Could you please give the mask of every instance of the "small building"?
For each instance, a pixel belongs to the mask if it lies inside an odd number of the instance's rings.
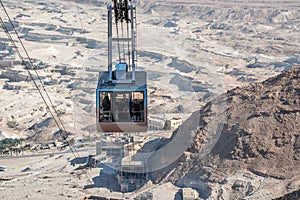
[[[149,117],[148,120],[148,130],[160,130],[164,129],[166,120],[164,118],[154,117]]]
[[[167,119],[165,125],[165,129],[168,130],[173,130],[178,128],[182,123],[182,122],[181,118],[177,117],[173,117],[172,119]]]
[[[194,189],[190,188],[183,188],[181,189],[182,199],[185,200],[194,200],[198,198],[198,194]]]

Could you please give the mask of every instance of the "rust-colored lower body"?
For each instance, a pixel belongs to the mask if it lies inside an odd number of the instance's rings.
[[[146,115],[147,110],[145,108],[144,111],[144,115],[143,117],[144,121],[139,121],[121,122],[110,122],[104,121],[106,122],[101,122],[99,119],[99,112],[98,108],[96,113],[97,115],[96,119],[97,119],[96,125],[97,131],[98,132],[146,132],[147,130],[147,113]]]
[[[104,122],[99,122],[97,125],[97,132],[146,132],[147,130],[147,122],[108,122],[110,123]]]

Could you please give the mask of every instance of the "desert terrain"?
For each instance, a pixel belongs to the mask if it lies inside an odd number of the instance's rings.
[[[232,89],[258,83],[300,65],[300,41],[300,4],[297,0],[287,1],[211,1],[141,0],[136,2],[137,12],[138,70],[146,70],[148,78],[148,107],[149,115],[159,115],[176,114],[186,119],[212,100]],[[73,138],[88,138],[100,136],[95,129],[95,92],[99,71],[107,70],[107,35],[106,6],[108,1],[84,0],[66,1],[52,0],[45,2],[33,0],[5,0],[3,3],[9,14],[66,128]],[[99,169],[81,170],[78,165],[71,165],[74,155],[66,149],[61,152],[46,151],[35,156],[26,151],[25,157],[0,157],[0,166],[6,166],[9,170],[0,173],[0,199],[77,199],[90,195],[101,195],[107,197],[123,198],[122,193],[111,191],[107,188],[96,187],[93,182],[99,173]],[[189,186],[201,193],[199,197],[205,199],[271,199],[280,197],[299,188],[299,177],[294,176],[285,180],[277,177],[278,173],[261,176],[248,171],[239,171],[233,174],[226,171],[218,171],[214,181],[207,179],[207,169],[199,179],[211,181],[201,186],[185,182],[188,178],[181,180],[177,179],[183,168],[188,176],[192,176],[191,161],[181,164],[176,161],[192,145],[195,151],[200,143],[194,145],[193,138],[182,137],[182,148],[177,149],[176,156],[165,164],[152,167],[157,171],[167,166],[175,167],[173,174],[153,180],[158,182],[133,193],[124,194],[128,198],[142,199],[149,194],[152,199],[176,199],[180,187]],[[46,141],[56,139],[58,129],[21,62],[5,32],[1,28],[0,35],[0,89],[0,139],[9,138],[25,138],[36,141]],[[218,123],[226,124],[229,120],[227,115],[220,115],[229,104],[226,100],[213,107],[217,117],[212,116],[209,121],[211,126],[206,128],[212,132],[220,129]],[[28,60],[9,24],[4,12],[0,10],[0,15],[11,33],[23,57]],[[213,151],[218,138],[211,138],[212,147],[203,149],[202,156],[208,156]],[[92,145],[78,152],[81,158],[96,152]],[[191,117],[181,130],[199,126],[199,118],[191,121]],[[249,162],[239,158],[242,147],[238,145],[235,159],[242,163]],[[248,186],[249,178],[256,194],[251,197]],[[223,177],[227,180],[227,184],[219,184]],[[237,90],[240,95],[247,90]],[[232,192],[232,187],[238,188]],[[241,145],[246,142],[240,141]]]

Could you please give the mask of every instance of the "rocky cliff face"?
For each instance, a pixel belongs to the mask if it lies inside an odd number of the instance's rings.
[[[211,195],[214,190],[212,185],[216,184],[220,187],[229,183],[229,179],[239,173],[246,173],[254,179],[253,177],[279,181],[281,182],[290,181],[289,184],[294,186],[288,189],[299,189],[299,183],[298,179],[300,166],[300,132],[300,68],[293,68],[263,82],[252,84],[248,86],[231,90],[210,102],[200,110],[199,115],[193,115],[191,120],[199,122],[196,133],[190,146],[170,169],[165,170],[162,176],[155,176],[156,180],[165,181],[170,181],[182,185],[187,185],[192,186],[202,191],[202,194]],[[250,181],[251,187],[245,183],[241,184],[234,181],[231,185],[230,194],[228,194],[230,198],[253,195],[255,190],[259,191],[259,186]],[[211,148],[203,155],[203,148],[207,149],[207,141],[212,135],[211,130],[219,133],[214,135],[215,142],[210,142]],[[218,122],[218,127],[214,129],[210,128],[212,122],[215,124],[219,116],[227,116]],[[185,133],[178,130],[173,135],[172,140],[176,140],[179,136]],[[222,109],[212,110],[213,106],[223,104]],[[281,196],[277,193],[270,197]],[[223,196],[225,191],[223,187]]]

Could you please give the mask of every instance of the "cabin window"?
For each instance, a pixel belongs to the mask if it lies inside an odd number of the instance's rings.
[[[101,92],[99,96],[100,108],[100,113],[99,111],[100,117],[100,121],[105,122],[111,122],[112,120],[112,92]]]
[[[100,122],[144,122],[144,96],[144,92],[100,92],[99,99],[100,104],[99,117]]]
[[[114,93],[114,107],[113,111],[114,121],[117,122],[129,122],[131,121],[130,114],[130,93]]]
[[[144,93],[142,92],[133,92],[131,98],[131,119],[134,121],[144,121]]]

